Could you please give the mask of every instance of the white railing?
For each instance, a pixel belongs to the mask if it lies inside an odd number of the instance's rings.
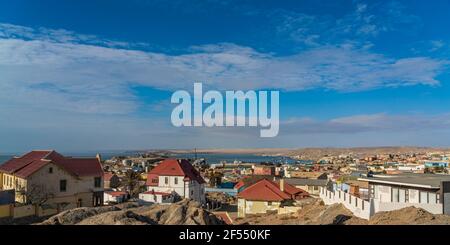
[[[342,191],[338,191],[334,192],[326,190],[325,188],[321,187],[320,192],[320,197],[326,205],[338,204],[342,204],[349,210],[357,217],[365,219],[369,219],[372,214],[371,211],[371,207],[370,202],[364,200],[357,197],[351,195]]]
[[[326,205],[330,205],[338,203],[342,204],[356,216],[365,219],[369,219],[373,215],[378,212],[387,211],[391,211],[413,206],[417,208],[421,208],[433,214],[443,214],[443,205],[440,203],[411,203],[389,202],[382,202],[378,199],[371,199],[367,201],[339,190],[334,192],[326,190],[326,188],[321,187],[320,192],[320,197]]]

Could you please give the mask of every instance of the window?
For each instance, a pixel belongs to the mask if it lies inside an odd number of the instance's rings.
[[[430,203],[434,204],[438,202],[437,201],[436,193],[431,193],[431,191],[428,195],[429,200],[429,204]]]
[[[272,202],[270,200],[268,203],[268,206],[271,206],[272,204]]]
[[[94,180],[94,184],[95,188],[100,188],[101,186],[101,177],[95,177]]]
[[[404,203],[406,202],[406,190],[404,189],[400,189],[399,192],[399,202]]]
[[[167,177],[165,177],[165,184],[167,185],[169,182],[169,178]]]
[[[178,178],[176,176],[174,180],[175,185],[179,184],[178,183]]]
[[[60,192],[65,192],[67,189],[67,180],[60,180]]]
[[[153,180],[152,178],[152,183],[158,183],[158,179],[154,178]]]
[[[397,188],[392,188],[391,191],[391,202],[399,202],[399,189]]]
[[[409,190],[405,190],[405,202],[409,202]]]
[[[51,174],[53,173],[53,168],[51,166],[48,171],[50,175]]]
[[[419,198],[420,198],[419,203],[428,203],[428,192],[426,192],[420,191]]]

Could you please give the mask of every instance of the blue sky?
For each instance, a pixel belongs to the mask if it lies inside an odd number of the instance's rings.
[[[52,148],[64,151],[123,149],[216,147],[232,148],[273,147],[332,147],[396,145],[449,146],[450,132],[450,31],[449,1],[321,1],[158,1],[142,0],[120,1],[0,1],[0,145],[0,153]],[[208,88],[221,90],[234,89],[280,89],[280,135],[271,139],[261,139],[257,129],[229,128],[174,128],[170,122],[170,114],[174,106],[170,104],[170,96],[176,89],[192,89],[194,81],[202,81]]]

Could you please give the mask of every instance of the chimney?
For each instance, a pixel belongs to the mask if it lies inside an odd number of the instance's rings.
[[[102,160],[100,153],[97,153],[96,157],[101,164]]]
[[[282,177],[280,180],[280,190],[284,192],[284,180]]]

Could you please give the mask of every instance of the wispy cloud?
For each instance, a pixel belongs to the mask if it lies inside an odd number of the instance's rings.
[[[286,9],[278,9],[265,12],[273,19],[273,24],[280,38],[287,38],[299,44],[303,44],[307,47],[330,44],[338,44],[350,41],[361,46],[365,46],[370,45],[373,38],[377,37],[381,34],[395,31],[400,32],[408,31],[409,33],[416,32],[422,26],[422,22],[420,18],[407,12],[406,8],[400,3],[396,1],[386,1],[375,3],[366,3],[362,1],[354,1],[352,10],[344,15],[340,16],[320,15],[306,14],[302,12]]]

